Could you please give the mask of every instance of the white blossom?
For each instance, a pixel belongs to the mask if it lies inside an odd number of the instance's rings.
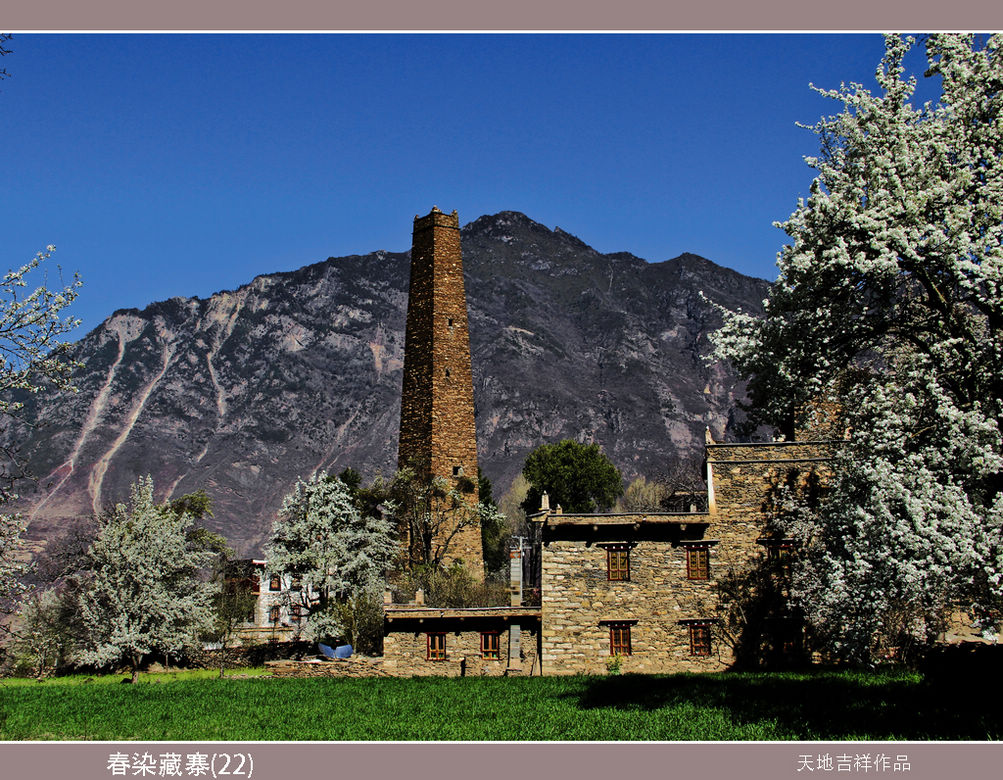
[[[214,551],[193,541],[191,516],[154,502],[152,478],[146,476],[133,485],[129,505],[121,504],[99,519],[99,532],[87,553],[94,577],[79,600],[80,618],[88,636],[87,646],[79,651],[77,659],[81,663],[107,665],[124,660],[130,664],[135,674],[142,657],[154,651],[178,653],[195,645],[199,636],[209,625],[212,619],[211,598],[217,585],[201,575],[213,561]]]
[[[991,36],[980,49],[973,36],[942,34],[927,38],[928,73],[940,78],[943,92],[937,104],[911,105],[916,79],[906,77],[902,59],[914,41],[888,35],[875,95],[857,83],[818,92],[842,103],[844,110],[815,124],[822,151],[806,162],[818,171],[809,196],[781,226],[792,240],[778,255],[779,276],[767,299],[763,319],[726,312],[725,325],[714,337],[717,356],[730,360],[748,378],[758,420],[774,424],[786,437],[809,425],[818,400],[835,396],[851,438],[836,450],[832,484],[821,503],[813,507],[791,494],[783,520],[787,532],[802,541],[804,551],[792,590],[816,631],[843,654],[864,659],[882,642],[926,644],[938,635],[950,610],[964,606],[990,629],[999,619],[1003,583],[1000,536],[1003,513],[1003,338],[1003,37]]]
[[[346,602],[364,594],[368,596],[383,586],[390,563],[397,550],[392,524],[381,515],[362,515],[353,503],[346,485],[339,479],[321,472],[306,480],[299,480],[285,499],[273,525],[271,537],[265,552],[270,572],[292,581],[291,605],[301,607],[309,617],[305,631],[308,637],[321,639],[342,633],[338,613],[333,608],[337,602]]]

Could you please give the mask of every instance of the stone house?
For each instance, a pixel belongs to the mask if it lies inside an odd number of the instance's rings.
[[[385,607],[385,625],[383,667],[387,673],[396,676],[470,676],[533,675],[540,673],[539,655],[540,607],[437,608],[417,605],[397,605]]]
[[[793,545],[774,533],[770,521],[775,515],[775,493],[786,485],[799,490],[823,481],[831,443],[822,440],[741,444],[716,443],[708,435],[706,445],[707,511],[612,514],[571,514],[549,506],[545,497],[541,510],[528,518],[534,529],[535,572],[528,573],[539,583],[540,607],[524,607],[514,595],[512,608],[445,610],[416,605],[385,606],[384,665],[391,674],[605,674],[612,662],[626,672],[651,673],[720,671],[735,665],[738,641],[722,600],[721,580],[764,566],[782,566]],[[770,635],[758,640],[759,646],[790,654],[801,650],[800,626],[780,616],[767,624]],[[512,625],[519,625],[521,665],[504,667],[483,637],[490,631],[507,638]],[[506,655],[501,638],[498,655]]]
[[[242,643],[255,643],[273,641],[291,641],[299,639],[307,618],[297,606],[290,601],[289,594],[293,584],[290,578],[269,574],[266,561],[262,559],[246,559],[233,562],[228,575],[231,579],[240,580],[256,597],[255,606],[236,632],[238,641]]]

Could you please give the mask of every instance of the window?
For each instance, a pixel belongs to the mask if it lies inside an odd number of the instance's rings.
[[[427,660],[446,660],[446,637],[445,633],[429,633],[427,636]]]
[[[452,466],[452,473],[455,478],[456,477],[463,476],[463,471],[462,466]]]
[[[767,545],[767,561],[774,569],[785,575],[790,575],[791,569],[793,550],[793,544],[784,542],[774,542]]]
[[[711,638],[710,625],[706,623],[689,624],[690,654],[694,656],[707,656],[711,655]]]
[[[291,607],[291,615],[290,617],[293,622],[301,622],[303,609],[301,605],[296,604]]]
[[[279,576],[275,575],[270,578],[269,589],[271,591],[281,591],[281,579]]]
[[[500,637],[498,632],[481,632],[481,656],[485,659],[500,660]]]
[[[631,655],[631,627],[629,623],[609,623],[610,637],[610,656]]]
[[[629,581],[630,577],[629,562],[629,551],[630,549],[628,545],[611,545],[606,548],[607,552],[607,573],[609,581]]]
[[[709,579],[709,548],[706,546],[687,546],[686,550],[687,570],[687,578],[693,580],[705,580]]]
[[[279,622],[280,618],[280,607],[276,605],[271,607],[269,613],[269,618],[270,622],[275,623]]]

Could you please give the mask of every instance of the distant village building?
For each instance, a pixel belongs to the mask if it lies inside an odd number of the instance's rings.
[[[255,605],[243,623],[238,626],[236,633],[238,641],[243,644],[279,641],[292,641],[300,638],[306,618],[299,606],[288,597],[293,584],[290,578],[268,573],[266,560],[260,559],[243,559],[231,563],[227,575],[256,597]]]

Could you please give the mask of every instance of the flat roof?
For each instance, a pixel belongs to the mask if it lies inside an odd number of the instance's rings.
[[[402,619],[469,618],[492,617],[538,617],[540,613],[540,606],[510,606],[457,608],[408,605],[388,605],[383,608],[387,620]]]
[[[536,522],[544,522],[548,525],[592,525],[597,526],[626,525],[636,526],[645,525],[709,525],[709,512],[646,513],[560,514],[551,511],[547,513],[537,513],[529,517]]]

